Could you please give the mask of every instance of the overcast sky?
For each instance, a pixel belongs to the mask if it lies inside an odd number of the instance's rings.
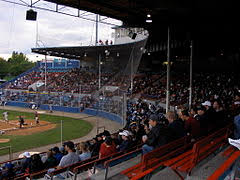
[[[36,47],[36,42],[37,32],[38,30],[38,43],[41,47],[46,46],[46,47],[59,46],[68,46],[91,45],[95,44],[95,22],[90,21],[79,18],[74,17],[52,12],[40,10],[36,9],[37,13],[37,21],[26,21],[26,12],[29,8],[0,1],[0,13],[1,11],[0,20],[0,57],[6,58],[14,51],[22,52],[27,55],[32,60],[39,60],[40,56],[36,57],[36,54],[31,54],[31,48]],[[104,41],[107,39],[112,39],[111,35],[113,31],[109,25],[99,24],[99,39]],[[50,6],[55,4],[42,1],[40,5],[45,7]],[[106,21],[116,24],[121,25],[121,22],[113,19],[109,19]],[[75,12],[74,9],[67,8],[69,9],[63,9],[64,12],[72,13]],[[86,17],[94,19],[95,15],[88,15]]]

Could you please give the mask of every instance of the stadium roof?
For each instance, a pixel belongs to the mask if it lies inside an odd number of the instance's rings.
[[[32,52],[44,55],[54,56],[72,59],[81,59],[84,57],[96,57],[99,55],[97,54],[102,54],[106,53],[106,50],[112,54],[110,55],[115,54],[116,56],[118,52],[121,56],[126,55],[126,56],[129,55],[128,49],[129,50],[130,48],[130,51],[133,47],[140,46],[142,46],[135,42],[133,43],[122,44],[114,45],[109,45],[89,46],[82,46],[62,47],[56,47],[36,48],[32,48]]]
[[[234,20],[237,16],[238,11],[236,1],[234,5],[233,0],[226,1],[222,2],[223,1],[195,0],[185,0],[181,1],[177,0],[44,0],[46,1],[79,9],[95,13],[117,19],[122,20],[126,24],[132,26],[136,25],[142,27],[148,24],[145,22],[147,14],[151,14],[154,23],[154,18],[159,23],[180,23],[184,22],[191,23],[205,23],[207,22],[212,23],[218,21],[220,24],[224,21],[228,21]]]

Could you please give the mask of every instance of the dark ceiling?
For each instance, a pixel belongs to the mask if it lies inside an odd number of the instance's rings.
[[[171,25],[175,40],[176,39],[186,39],[190,38],[192,39],[196,38],[201,39],[204,37],[208,39],[212,38],[214,41],[220,37],[224,39],[240,39],[239,33],[240,29],[237,21],[240,16],[237,1],[229,0],[224,2],[215,0],[142,0],[44,0],[47,1],[91,12],[96,13],[123,21],[124,25],[133,27],[138,26],[148,29],[150,33],[149,39],[160,41],[158,39],[165,40],[167,32],[166,27]],[[147,14],[151,14],[153,23],[145,23]],[[151,38],[152,35],[155,38]]]
[[[228,21],[236,20],[239,14],[238,7],[236,1],[230,0],[223,2],[215,0],[149,0],[44,0],[46,1],[79,9],[84,10],[117,19],[122,20],[126,24],[134,26],[146,26],[145,20],[148,13],[151,14],[154,21],[160,24],[163,23],[169,23],[173,24],[177,23],[207,23]]]
[[[124,25],[132,27],[136,26],[146,28],[149,32],[148,44],[164,41],[166,42],[167,38],[167,28],[171,26],[171,40],[195,40],[197,46],[200,53],[205,52],[217,52],[221,49],[239,49],[240,35],[240,26],[238,25],[238,21],[240,14],[237,1],[231,0],[226,1],[210,0],[44,0],[47,1],[95,13],[117,19],[123,21]],[[146,23],[147,14],[151,14],[153,22],[151,23]]]

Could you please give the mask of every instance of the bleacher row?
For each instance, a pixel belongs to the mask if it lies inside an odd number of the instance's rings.
[[[191,142],[191,137],[187,136],[169,143],[141,156],[141,162],[119,173],[125,176],[132,180],[136,180],[145,177],[150,178],[152,173],[156,170],[162,169],[165,167],[169,167],[178,175],[180,179],[185,179],[181,172],[185,172],[187,176],[191,176],[191,173],[194,167],[196,167],[198,163],[202,161],[210,155],[219,153],[221,151],[227,146],[227,138],[232,135],[233,124],[230,124],[225,127],[205,137],[200,138],[194,142]],[[48,179],[52,179],[59,174],[65,173],[66,178],[71,177],[77,179],[78,175],[90,170],[92,174],[96,174],[96,168],[101,169],[105,171],[103,179],[108,179],[108,169],[125,161],[135,157],[140,154],[142,150],[141,148],[142,144],[139,144],[134,147],[124,152],[119,152],[99,159],[97,155],[91,158],[74,164],[69,165],[49,173],[47,169],[37,172],[20,174],[13,178],[16,179],[27,179],[25,178],[36,179],[43,178]],[[213,175],[209,177],[209,180],[218,179],[232,163],[234,161],[240,156],[239,151],[232,147],[229,147],[224,151],[223,156],[230,157]],[[17,165],[22,159],[20,158],[14,160],[2,162],[0,164],[4,164],[10,162]],[[45,155],[46,152],[41,152],[41,156]]]

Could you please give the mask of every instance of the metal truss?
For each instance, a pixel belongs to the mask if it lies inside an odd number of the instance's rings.
[[[62,14],[70,16],[76,17],[87,20],[89,21],[96,22],[96,14],[78,9],[74,8],[70,8],[70,7],[49,2],[41,0],[0,0],[0,1],[26,7],[42,10],[59,13]],[[97,22],[100,23],[112,26],[118,26],[118,24],[110,23],[105,20],[112,19],[105,16],[101,16]]]

